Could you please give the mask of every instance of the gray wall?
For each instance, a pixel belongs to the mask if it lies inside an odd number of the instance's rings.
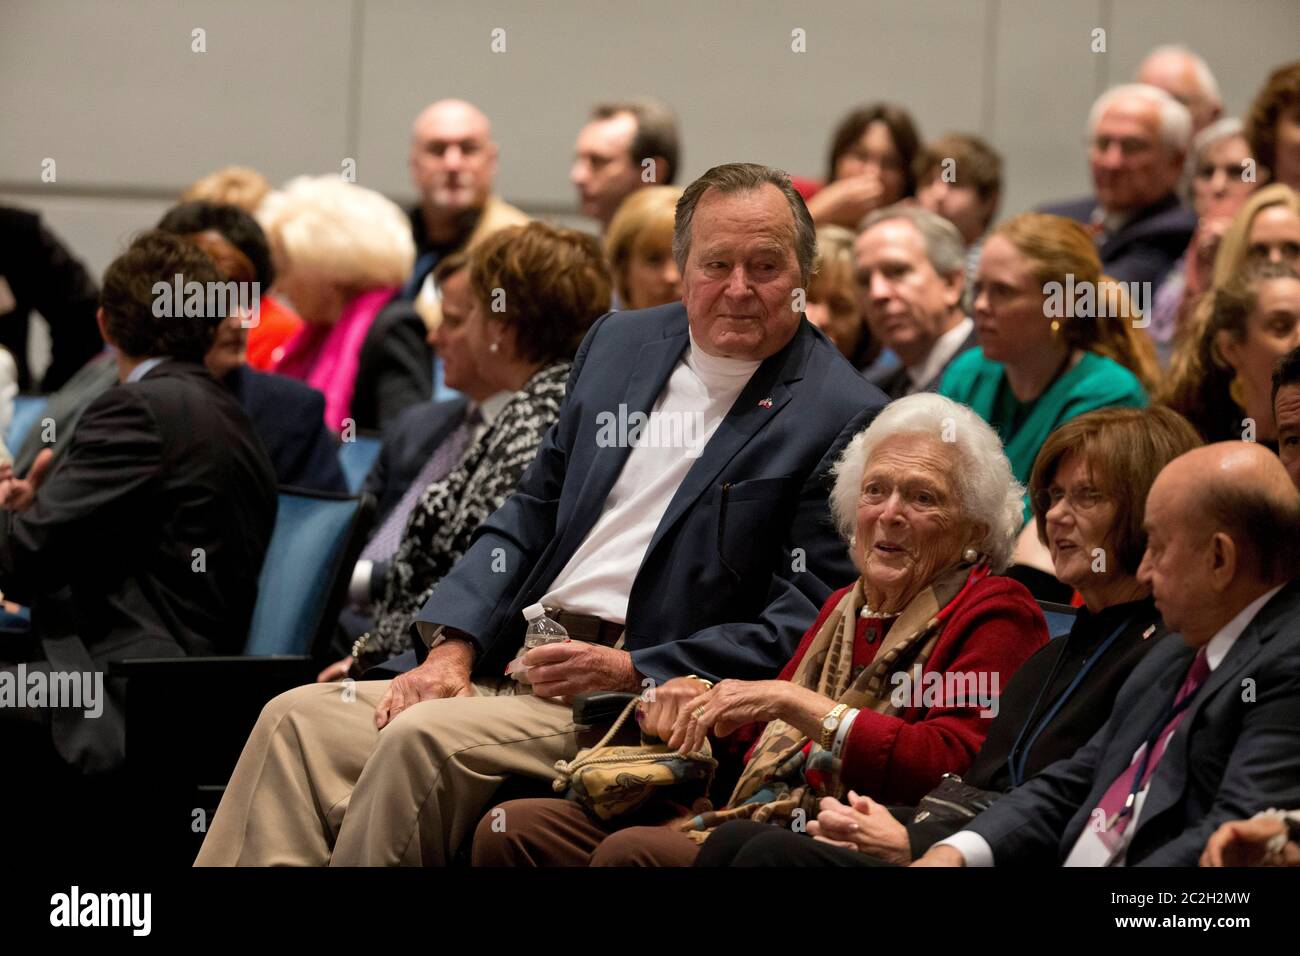
[[[1300,12],[1298,0],[905,0],[659,0],[653,3],[570,0],[4,0],[0,21],[0,200],[39,209],[94,270],[102,270],[126,235],[154,221],[184,184],[228,162],[255,166],[276,183],[300,172],[339,171],[345,158],[356,159],[359,182],[408,201],[405,155],[410,119],[431,99],[455,94],[473,100],[492,118],[502,154],[498,188],[508,199],[538,214],[565,219],[575,208],[567,176],[573,136],[595,99],[653,92],[674,104],[682,120],[686,179],[720,161],[756,160],[819,177],[830,130],[847,108],[869,99],[897,100],[911,109],[926,138],[957,129],[986,136],[1008,159],[1004,214],[1088,190],[1082,145],[1087,107],[1101,88],[1129,78],[1144,52],[1159,42],[1182,41],[1205,54],[1220,79],[1228,112],[1241,113],[1271,67],[1296,57]],[[1091,30],[1106,29],[1107,53],[1091,53]],[[807,53],[791,53],[791,30],[806,30]],[[207,53],[191,52],[191,30],[206,30]],[[506,53],[491,52],[491,30],[506,30]],[[41,183],[41,163],[56,160],[57,182]]]

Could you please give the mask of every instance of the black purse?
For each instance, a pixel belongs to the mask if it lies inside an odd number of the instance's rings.
[[[943,822],[960,830],[970,820],[990,807],[1002,794],[996,791],[983,790],[965,783],[958,774],[946,773],[941,779],[939,785],[922,799],[912,820],[913,823],[932,822]]]

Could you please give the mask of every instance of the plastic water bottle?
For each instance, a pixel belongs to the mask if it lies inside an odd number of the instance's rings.
[[[547,616],[542,604],[533,604],[523,609],[523,614],[528,623],[524,640],[524,646],[526,650],[547,644],[568,641],[569,637],[567,630],[558,623]]]

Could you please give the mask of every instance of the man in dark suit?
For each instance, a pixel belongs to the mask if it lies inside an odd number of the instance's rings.
[[[1167,465],[1151,488],[1144,522],[1150,538],[1138,577],[1151,585],[1158,609],[1172,633],[1146,656],[1120,690],[1110,719],[1074,757],[1056,762],[981,814],[963,831],[937,845],[917,862],[923,865],[1017,865],[1021,864],[1195,866],[1209,837],[1221,823],[1268,808],[1300,805],[1300,585],[1292,582],[1300,520],[1300,496],[1275,456],[1253,443],[1228,442],[1192,450]]]
[[[902,364],[869,379],[893,399],[920,392],[936,391],[945,370],[956,356],[977,344],[973,321],[962,313],[962,304],[965,281],[965,247],[960,231],[943,217],[919,207],[898,204],[875,212],[867,218],[854,244],[856,278],[861,290],[864,312],[873,336],[898,356]]]
[[[1093,229],[1105,272],[1119,282],[1151,282],[1150,294],[1188,247],[1197,222],[1195,214],[1182,204],[1176,192],[1190,140],[1192,118],[1185,107],[1162,89],[1141,84],[1131,84],[1109,90],[1096,101],[1090,115],[1089,163],[1096,197],[1044,206],[1041,211],[1074,219]],[[1150,310],[1150,300],[1143,300],[1143,308]]]
[[[405,410],[384,432],[382,447],[363,488],[377,499],[376,525],[353,571],[348,592],[349,603],[339,618],[344,642],[348,647],[374,624],[371,605],[382,598],[390,569],[411,513],[428,485],[444,479],[458,466],[466,451],[509,401],[511,392],[496,391],[480,367],[494,357],[486,351],[487,344],[477,342],[467,318],[474,303],[469,284],[468,253],[458,252],[440,261],[433,274],[440,297],[442,319],[429,338],[443,362],[446,384],[466,397],[415,405]],[[346,676],[353,664],[350,656],[321,674],[326,680]]]
[[[347,485],[338,461],[338,442],[323,424],[324,396],[316,389],[287,377],[260,372],[246,365],[248,333],[247,318],[232,312],[221,324],[203,361],[213,376],[230,390],[243,407],[270,456],[278,484],[303,489],[346,493]],[[181,236],[202,248],[231,282],[259,284],[259,290],[267,290],[276,278],[265,236],[254,219],[238,207],[195,201],[176,205],[162,217],[157,228]],[[80,415],[93,400],[119,380],[114,356],[105,353],[83,367],[50,399],[41,417],[53,421],[53,428],[31,428],[15,459],[15,472],[25,475],[44,446],[54,448],[56,462],[68,446]]]
[[[256,599],[258,575],[275,518],[275,479],[265,452],[240,406],[202,365],[219,317],[186,316],[183,309],[156,311],[155,283],[170,283],[176,274],[197,284],[223,281],[210,259],[192,244],[158,231],[142,234],[106,271],[99,325],[105,339],[116,347],[120,383],[95,399],[85,411],[66,452],[56,467],[49,468],[52,451],[42,452],[27,479],[16,480],[6,465],[0,475],[0,501],[10,514],[0,545],[0,588],[31,607],[36,644],[23,658],[0,667],[0,687],[20,674],[93,675],[98,689],[110,659],[234,653],[242,646]],[[64,762],[90,774],[119,766],[124,750],[121,687],[110,686],[91,708],[71,709],[52,700],[45,706],[0,708],[0,728],[42,728]]]
[[[576,356],[564,406],[515,494],[481,526],[474,543],[416,617],[424,663],[390,681],[361,681],[350,704],[330,684],[298,688],[269,702],[245,747],[199,856],[198,864],[442,864],[452,856],[508,775],[550,780],[556,759],[572,759],[579,742],[567,698],[586,692],[642,690],[678,676],[775,677],[831,590],[853,579],[855,571],[827,513],[828,478],[843,446],[870,422],[885,401],[792,306],[815,255],[815,231],[805,205],[783,174],[751,163],[714,167],[687,189],[678,212],[674,248],[683,276],[684,304],[606,315],[592,328]],[[501,675],[523,642],[523,607],[548,604],[574,641],[533,648],[519,661],[532,694]]]
[[[41,391],[53,391],[63,385],[82,365],[102,350],[103,344],[94,319],[99,290],[85,268],[42,223],[38,214],[0,205],[0,344],[9,350],[18,366],[20,391],[31,391],[36,385],[28,365],[27,353],[30,313],[37,310],[51,327],[52,360],[39,383]]]

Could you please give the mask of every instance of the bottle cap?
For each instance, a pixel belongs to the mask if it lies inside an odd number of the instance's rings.
[[[532,621],[545,616],[545,609],[542,604],[538,603],[527,606],[523,610],[523,615],[527,621]]]

